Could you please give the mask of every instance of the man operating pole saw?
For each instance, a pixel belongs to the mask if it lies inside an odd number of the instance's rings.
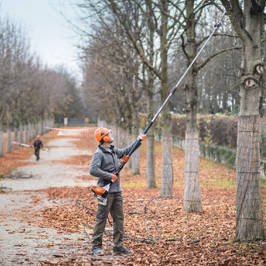
[[[109,211],[113,220],[113,240],[114,244],[113,249],[114,254],[119,255],[125,254],[124,255],[130,254],[133,252],[125,248],[123,244],[124,224],[123,202],[122,191],[119,174],[116,174],[119,167],[118,159],[123,159],[126,163],[129,158],[128,154],[136,142],[123,149],[116,148],[112,145],[113,139],[111,130],[104,128],[97,128],[94,134],[96,139],[99,144],[97,149],[94,154],[90,166],[90,174],[98,178],[97,186],[91,189],[95,194],[103,196],[102,200],[98,200],[98,208],[96,216],[96,222],[92,239],[92,255],[103,255],[104,253],[102,246],[102,239]],[[145,135],[139,135],[138,140],[142,141],[145,139]],[[102,189],[102,193],[99,191],[97,189]]]

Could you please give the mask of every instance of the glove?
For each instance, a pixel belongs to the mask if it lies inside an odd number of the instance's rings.
[[[115,173],[114,175],[113,173],[113,176],[111,180],[112,183],[114,183],[118,178]]]

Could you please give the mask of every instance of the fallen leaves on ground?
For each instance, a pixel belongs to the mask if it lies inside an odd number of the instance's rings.
[[[0,177],[5,175],[9,173],[14,168],[26,165],[32,164],[31,162],[27,162],[26,159],[27,159],[33,154],[33,150],[28,148],[18,148],[17,150],[13,150],[12,153],[8,154],[6,153],[5,152],[4,157],[0,158]]]
[[[178,149],[174,149],[174,185],[172,198],[160,198],[160,188],[161,160],[160,143],[156,143],[155,155],[157,188],[147,189],[145,183],[145,144],[141,148],[141,170],[139,175],[132,176],[129,169],[125,167],[121,173],[124,199],[125,229],[125,247],[134,250],[134,254],[127,257],[118,257],[106,256],[102,258],[95,258],[88,256],[86,261],[92,264],[137,265],[265,265],[266,259],[266,241],[243,242],[234,242],[235,230],[235,206],[236,202],[235,171],[218,164],[201,159],[201,188],[203,213],[187,213],[183,211],[183,184],[184,152]],[[48,200],[58,203],[54,206],[36,210],[32,209],[27,214],[31,221],[44,228],[49,227],[55,228],[59,232],[87,232],[87,238],[83,242],[89,242],[95,221],[95,216],[97,209],[97,201],[92,195],[88,188],[74,187],[63,187],[46,189],[38,191],[47,193]],[[83,134],[75,140],[76,147],[81,147],[94,151],[96,147],[91,130],[89,134]],[[112,218],[109,216],[104,237],[104,249],[111,254],[112,244]],[[90,156],[75,156],[63,163],[78,165],[89,165]],[[85,259],[77,254],[73,258],[61,259],[62,264],[81,265]],[[263,196],[264,224],[266,224],[265,203]],[[53,261],[44,261],[40,265],[51,265]],[[266,192],[266,186],[262,186],[262,193]],[[38,202],[38,198],[34,198],[33,203]]]

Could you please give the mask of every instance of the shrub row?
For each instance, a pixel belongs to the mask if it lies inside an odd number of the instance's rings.
[[[198,122],[199,141],[204,143],[211,147],[213,145],[218,146],[222,146],[227,147],[231,149],[236,149],[237,141],[237,117],[233,117],[213,115],[208,115],[204,116],[198,116]],[[173,136],[176,136],[181,138],[185,138],[186,120],[185,116],[178,117],[174,117],[172,120],[172,132]]]
[[[198,115],[197,122],[199,135],[200,155],[201,156],[206,158],[226,165],[229,167],[234,168],[235,166],[236,150],[237,146],[237,127],[238,117],[231,117],[223,115]],[[186,126],[186,115],[174,115],[172,118],[172,126],[171,130],[172,132],[174,145],[184,149],[184,145]],[[261,150],[261,161],[264,165],[266,175],[266,122],[262,122],[262,127],[260,148]],[[160,122],[155,125],[156,136],[159,140],[162,132],[161,127],[163,126]],[[142,118],[142,125],[144,121],[145,115]]]
[[[236,152],[234,149],[227,148],[227,147],[212,145],[207,145],[207,144],[203,142],[199,142],[200,156],[216,162],[221,163],[231,168],[235,168],[235,164]],[[185,147],[185,142],[183,138],[179,138],[178,136],[173,136],[173,144],[178,147],[182,149],[186,148]]]
[[[211,160],[224,164],[229,167],[235,168],[236,149],[237,143],[237,117],[232,117],[217,115],[207,115],[205,116],[198,116],[198,128],[199,136],[200,156],[204,157]],[[177,116],[172,119],[172,131],[174,144],[180,148],[184,149],[184,144],[186,125],[186,116]],[[264,167],[264,171],[266,176],[266,122],[261,122],[261,140],[260,144],[261,156],[261,162]]]

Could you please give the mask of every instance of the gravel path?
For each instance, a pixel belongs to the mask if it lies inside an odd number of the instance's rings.
[[[79,176],[88,174],[88,166],[84,167],[80,167],[54,162],[57,160],[64,160],[76,155],[87,154],[91,154],[91,151],[78,150],[72,142],[74,140],[71,136],[71,131],[59,134],[65,137],[52,140],[46,146],[54,147],[46,151],[41,151],[40,160],[36,163],[18,168],[11,173],[9,178],[4,179],[0,181],[0,186],[9,192],[0,194],[0,265],[47,265],[46,262],[54,261],[55,263],[59,260],[65,257],[71,257],[72,253],[86,256],[84,246],[88,246],[86,233],[65,234],[57,233],[55,229],[40,228],[22,219],[18,214],[30,208],[41,208],[58,204],[58,202],[51,202],[46,199],[46,193],[34,192],[36,190],[52,187],[75,186],[83,186],[87,187],[95,182],[76,178]],[[41,199],[37,204],[32,202],[36,195]],[[34,154],[28,161],[36,162]],[[73,245],[73,241],[80,244]],[[72,134],[77,134],[76,130]]]

